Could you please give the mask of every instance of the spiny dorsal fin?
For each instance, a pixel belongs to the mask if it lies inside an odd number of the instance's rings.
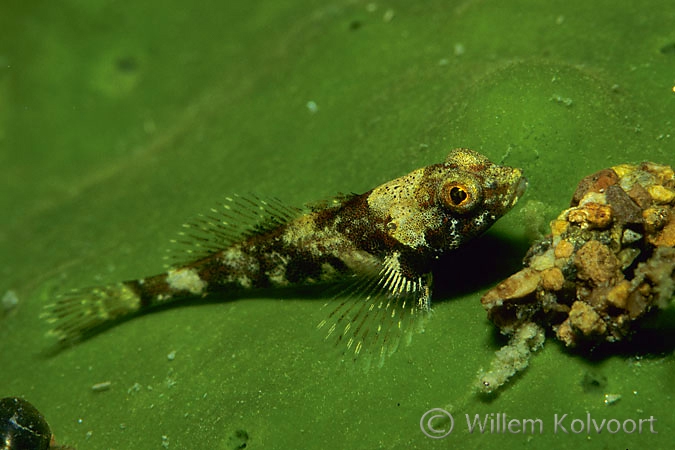
[[[175,247],[168,249],[168,254],[165,258],[168,267],[176,267],[208,256],[218,252],[237,242],[257,234],[263,233],[283,225],[298,217],[304,210],[283,204],[278,198],[263,198],[253,195],[240,196],[240,194],[229,197],[208,212],[197,216],[182,226],[177,238],[171,240]]]
[[[306,208],[313,212],[322,210],[328,208],[341,206],[349,200],[359,195],[358,194],[352,193],[347,194],[343,193],[338,193],[333,197],[326,199],[312,202],[305,204]]]

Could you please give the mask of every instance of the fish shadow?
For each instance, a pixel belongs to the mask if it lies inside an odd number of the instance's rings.
[[[506,240],[490,234],[481,237],[440,258],[433,267],[433,295],[434,303],[448,301],[455,297],[484,291],[523,268],[522,260],[529,247],[530,243],[525,240]]]

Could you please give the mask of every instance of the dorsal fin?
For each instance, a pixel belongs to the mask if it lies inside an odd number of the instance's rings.
[[[285,224],[295,219],[302,213],[304,209],[288,206],[276,198],[263,198],[250,194],[245,196],[235,195],[226,198],[218,205],[212,208],[206,213],[200,214],[183,225],[181,230],[176,238],[171,240],[173,247],[168,249],[165,258],[168,267],[177,267],[207,257],[251,236],[269,231]]]
[[[358,196],[358,194],[352,193],[347,194],[343,193],[339,193],[333,197],[329,198],[323,200],[315,201],[305,204],[305,207],[309,210],[314,212],[333,207],[337,207],[342,205],[354,197]]]

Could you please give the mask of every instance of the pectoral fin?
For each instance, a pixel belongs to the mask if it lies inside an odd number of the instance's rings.
[[[409,342],[414,332],[421,328],[424,316],[430,311],[430,297],[431,273],[413,278],[404,275],[398,253],[385,257],[379,276],[361,279],[350,285],[332,299],[327,305],[335,305],[328,317],[320,322],[316,328],[326,331],[325,340],[334,340],[336,345],[347,347],[343,352],[354,359],[367,355],[365,359],[376,361],[380,366],[386,357],[395,352],[402,340]]]

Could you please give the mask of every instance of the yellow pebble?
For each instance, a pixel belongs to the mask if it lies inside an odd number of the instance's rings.
[[[541,272],[541,286],[546,290],[553,291],[557,291],[562,289],[565,280],[562,272],[559,268],[555,267],[553,268],[547,269]]]
[[[569,258],[572,254],[574,250],[573,244],[566,240],[561,240],[558,244],[555,249],[555,256],[558,260],[558,258]]]
[[[646,188],[655,203],[660,204],[668,204],[672,202],[675,197],[675,191],[664,186],[660,185],[653,185]]]
[[[557,236],[563,234],[568,229],[569,225],[565,220],[560,220],[556,219],[551,222],[550,225],[553,236]]]
[[[626,309],[626,304],[630,290],[631,284],[628,280],[623,280],[615,286],[608,292],[607,297],[607,301],[614,306],[622,309]]]

